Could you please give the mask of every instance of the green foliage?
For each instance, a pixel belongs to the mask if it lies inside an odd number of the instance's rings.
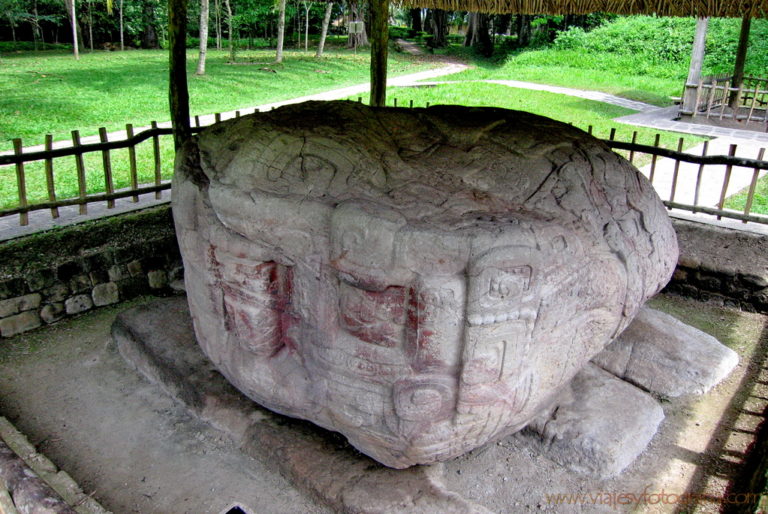
[[[581,52],[586,56],[607,54],[627,57],[624,72],[651,73],[655,76],[685,78],[690,57],[696,21],[692,18],[640,16],[619,17],[614,21],[587,32],[576,26],[559,33],[554,42],[554,48],[558,50],[573,50]],[[741,23],[738,19],[720,19],[710,19],[709,23],[704,70],[704,74],[724,73],[732,71]],[[754,19],[752,25],[746,70],[747,74],[764,75],[768,66],[768,20]],[[637,70],[638,64],[643,69]]]
[[[412,37],[413,31],[407,27],[389,26],[389,39],[404,39]]]
[[[0,41],[0,53],[18,52],[27,51],[35,51],[35,43],[30,41],[19,41],[15,42],[9,41]],[[41,51],[50,50],[72,50],[72,44],[52,43],[43,43],[41,42],[37,44],[37,49]]]

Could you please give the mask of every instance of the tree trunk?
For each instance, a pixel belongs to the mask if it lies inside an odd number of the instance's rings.
[[[386,105],[387,60],[388,52],[388,30],[389,0],[370,0],[369,4],[371,17],[371,85],[370,100],[369,104],[372,106],[382,107]]]
[[[224,2],[227,14],[228,36],[229,48],[229,58],[230,62],[235,62],[236,58],[234,38],[233,21],[233,17],[231,8],[231,4],[230,0],[224,0]]]
[[[326,7],[325,14],[323,20],[321,32],[321,35],[316,54],[317,59],[318,58],[322,57],[325,42],[332,12],[333,8],[333,2],[327,2]]]
[[[312,2],[304,2],[305,10],[305,32],[304,51],[307,52],[308,50],[308,45],[309,23],[309,13],[311,6]]]
[[[168,0],[168,20],[170,57],[169,70],[169,97],[175,147],[177,151],[191,135],[189,115],[189,97],[186,70],[186,39],[187,17],[187,0]]]
[[[532,15],[521,14],[516,16],[516,23],[517,45],[519,47],[527,47],[530,43],[532,29],[531,29]]]
[[[411,20],[411,28],[414,33],[415,34],[419,32],[423,31],[422,16],[421,18],[422,13],[420,8],[411,8],[409,12]]]
[[[120,49],[123,52],[125,48],[124,45],[124,20],[123,18],[124,12],[123,10],[124,0],[119,0],[119,27]]]
[[[196,75],[205,75],[205,70],[208,42],[209,8],[209,0],[201,0],[200,24],[199,35],[200,42],[199,43],[199,56],[196,71]]]
[[[697,18],[695,34],[689,68],[689,72],[683,97],[683,104],[681,110],[694,115],[698,107],[696,104],[697,88],[701,78],[701,71],[704,58],[707,28],[709,18]]]
[[[737,49],[732,82],[732,86],[738,90],[732,92],[730,97],[729,104],[732,109],[737,109],[741,99],[738,89],[742,86],[744,77],[744,68],[746,60],[748,46],[748,42],[751,25],[751,14],[746,14],[742,20],[740,35]]]
[[[155,22],[155,14],[153,5],[149,2],[143,2],[142,16],[144,27],[141,38],[141,47],[147,49],[155,49],[159,48],[159,44]]]
[[[355,48],[368,45],[369,43],[364,24],[364,29],[361,33],[353,34],[349,34],[347,48]],[[350,11],[350,21],[363,22],[362,10],[358,1],[359,0],[350,0],[348,4]]]
[[[468,47],[472,45],[474,39],[474,35],[476,31],[477,19],[477,13],[469,12],[467,19],[467,28],[464,39],[463,46]]]
[[[15,26],[14,21],[10,15],[9,14],[8,18],[12,33],[12,40],[14,44],[13,47],[16,48],[16,39]]]
[[[475,47],[484,57],[490,57],[493,53],[493,43],[490,37],[489,19],[490,15],[483,13],[470,13],[471,39],[470,36],[470,31],[468,28],[467,38],[465,38],[465,46],[470,46]],[[470,39],[469,44],[467,45],[466,39]]]
[[[498,33],[503,34],[509,36],[511,32],[511,14],[502,14],[504,15],[499,15],[498,20]]]
[[[280,0],[279,6],[278,23],[278,28],[276,56],[275,62],[280,64],[283,60],[283,51],[285,32],[285,22],[286,0]]]
[[[441,48],[447,46],[448,21],[447,12],[441,9],[431,9],[430,31],[433,36],[429,43],[432,48]]]
[[[65,4],[67,8],[69,16],[70,16],[72,32],[73,42],[73,48],[74,58],[79,61],[79,53],[78,34],[76,16],[76,0],[65,0]]]
[[[91,52],[95,51],[94,50],[93,37],[93,19],[92,14],[93,2],[92,0],[88,0],[88,20],[89,42],[89,47]]]
[[[222,47],[221,42],[221,30],[222,32],[221,23],[221,9],[220,5],[219,0],[214,0],[215,17],[216,39],[216,46],[217,50],[221,50]]]

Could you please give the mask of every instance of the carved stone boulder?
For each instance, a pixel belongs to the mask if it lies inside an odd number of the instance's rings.
[[[356,448],[388,466],[399,468],[451,458],[523,427],[538,414],[590,359],[626,328],[645,301],[667,283],[677,260],[677,243],[665,208],[640,172],[598,140],[568,125],[526,113],[500,109],[439,106],[426,109],[378,109],[344,101],[296,105],[217,124],[190,141],[179,155],[173,189],[174,215],[185,267],[186,290],[198,342],[221,373],[250,398],[279,413],[305,419],[345,435]]]

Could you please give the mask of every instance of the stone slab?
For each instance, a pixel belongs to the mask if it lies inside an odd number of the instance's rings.
[[[630,325],[620,336],[593,359],[594,363],[620,378],[648,391],[669,397],[675,397],[687,394],[703,394],[726,377],[738,363],[737,354],[710,335],[680,321],[668,314],[644,306]]]
[[[646,393],[594,365],[588,365],[581,370],[564,390],[560,392],[553,406],[531,422],[519,435],[541,449],[547,457],[572,470],[603,478],[619,474],[644,451],[664,418],[663,410],[656,400]]]
[[[339,435],[320,429],[309,423],[280,416],[264,409],[246,399],[217,372],[199,348],[195,340],[185,297],[176,297],[162,300],[126,311],[119,315],[112,329],[113,336],[123,357],[150,380],[187,406],[191,412],[226,433],[248,454],[272,465],[297,486],[335,509],[346,512],[396,512],[486,513],[487,509],[463,498],[445,487],[435,467],[418,466],[405,470],[388,469],[354,450]]]

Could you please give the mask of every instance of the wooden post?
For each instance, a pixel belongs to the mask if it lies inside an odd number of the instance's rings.
[[[155,185],[157,186],[161,185],[162,177],[160,142],[157,132],[158,126],[156,121],[151,121],[151,127],[154,133],[153,136],[153,148]],[[155,199],[161,199],[162,195],[162,191],[158,190],[155,193]],[[180,148],[177,144],[176,149]]]
[[[45,166],[46,182],[48,194],[48,198],[50,202],[56,202],[55,183],[54,179],[53,162],[53,158],[47,158],[45,161]],[[53,137],[50,133],[45,136],[45,150],[49,151],[53,150]],[[59,218],[59,212],[58,207],[52,207],[51,212],[52,218]]]
[[[114,193],[114,185],[112,171],[110,152],[109,150],[102,150],[102,156],[104,177],[106,193],[109,195]],[[100,142],[102,143],[108,143],[108,137],[106,129],[105,127],[99,128]],[[111,209],[115,207],[115,203],[114,199],[107,200],[107,208]]]
[[[705,50],[706,36],[708,24],[708,18],[697,18],[696,27],[688,76],[686,83],[681,107],[681,111],[688,113],[695,112],[697,107],[696,103],[697,87],[701,77],[701,72]]]
[[[388,44],[388,32],[389,0],[370,0],[370,12],[371,20],[370,31],[371,53],[371,79],[370,106],[385,107],[386,99],[387,66]]]
[[[79,199],[83,202],[79,204],[79,213],[82,215],[87,214],[87,205],[86,201],[87,191],[87,178],[82,151],[75,154],[75,158],[78,180]],[[75,130],[71,133],[72,135],[73,147],[77,149],[81,146],[79,131]]]
[[[26,187],[26,179],[23,161],[16,164],[16,173],[19,204],[20,209],[28,206]],[[21,138],[17,138],[12,140],[15,155],[21,156],[23,152],[23,144]],[[20,215],[20,225],[25,226],[29,224],[28,213],[23,211]]]
[[[730,97],[729,102],[730,107],[734,110],[738,108],[741,98],[741,89],[744,77],[744,68],[746,60],[748,41],[751,24],[751,14],[746,14],[742,20],[741,29],[737,48],[732,81],[732,87],[739,89],[733,92]],[[736,120],[736,114],[734,111],[734,120]]]
[[[172,125],[174,130],[174,141],[176,149],[180,148],[184,142],[190,137],[189,104],[189,98],[186,67],[186,43],[187,9],[188,0],[168,0],[168,16],[170,59],[169,94]]]
[[[138,187],[138,175],[136,157],[136,150],[135,145],[128,146],[129,160],[129,169],[131,189],[136,190]],[[134,136],[134,129],[132,124],[126,124],[126,130],[127,138],[131,140]],[[139,199],[138,195],[134,195],[131,200],[138,203]]]

